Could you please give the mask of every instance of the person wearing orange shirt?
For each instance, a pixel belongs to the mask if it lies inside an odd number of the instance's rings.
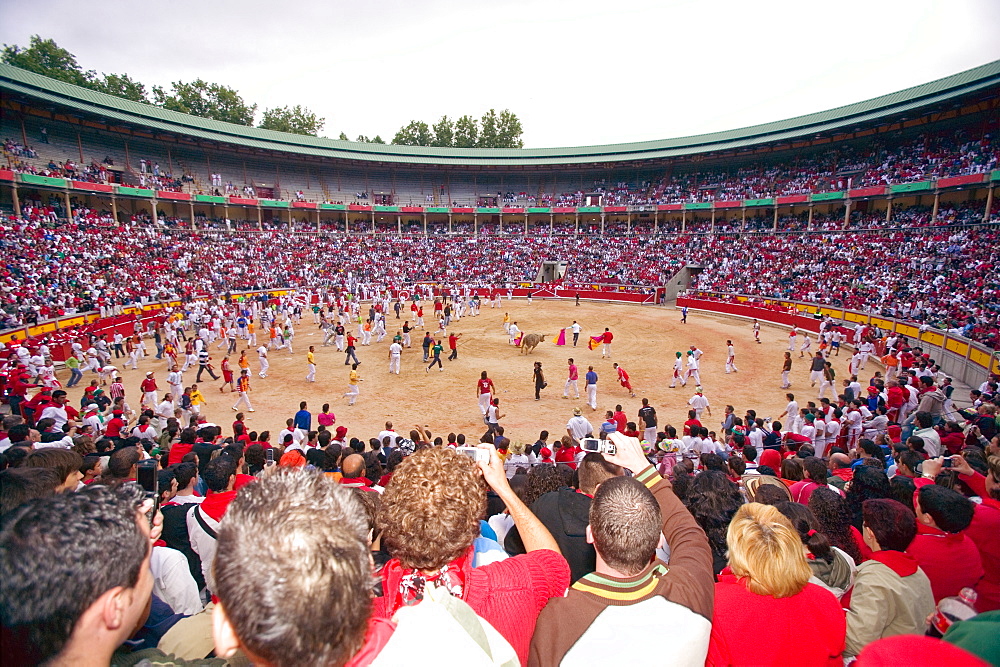
[[[880,359],[880,360],[886,368],[886,375],[885,377],[886,381],[893,380],[897,374],[899,363],[899,359],[895,354],[895,350],[892,350]]]
[[[236,402],[232,407],[233,411],[238,411],[240,404],[245,404],[250,412],[255,412],[249,399],[248,393],[251,391],[249,379],[249,371],[245,369],[241,371],[241,375],[236,384],[237,391],[239,396]]]

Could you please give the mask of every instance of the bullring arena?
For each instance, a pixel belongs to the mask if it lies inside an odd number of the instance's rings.
[[[696,345],[705,352],[700,372],[704,392],[717,419],[704,420],[715,431],[728,403],[741,414],[751,407],[761,416],[777,417],[788,403],[780,384],[782,354],[787,348],[787,329],[766,325],[761,328],[762,345],[755,345],[751,322],[715,315],[689,312],[687,324],[681,324],[679,310],[650,306],[582,302],[578,308],[571,297],[556,301],[534,298],[530,307],[523,297],[509,301],[504,297],[500,308],[483,308],[477,317],[465,317],[449,326],[447,331],[462,334],[457,361],[447,361],[447,344],[442,357],[445,370],[426,373],[420,346],[423,331],[413,334],[413,347],[403,351],[400,376],[388,373],[388,352],[394,320],[390,314],[390,334],[383,342],[357,348],[362,381],[357,404],[349,407],[346,397],[349,367],[334,346],[322,347],[323,334],[306,315],[297,329],[292,354],[280,349],[269,352],[270,369],[266,379],[259,378],[255,351],[250,349],[253,414],[245,413],[249,429],[277,434],[304,399],[315,414],[325,402],[351,436],[367,440],[383,430],[385,421],[392,421],[397,430],[407,432],[417,424],[442,437],[451,431],[476,439],[485,431],[476,399],[476,382],[484,369],[495,383],[505,418],[500,422],[513,442],[532,443],[542,429],[561,436],[575,406],[597,427],[607,411],[620,404],[633,422],[645,396],[656,409],[664,425],[673,423],[679,430],[686,418],[695,382],[669,390],[674,354]],[[223,395],[206,373],[201,388],[208,402],[204,412],[210,422],[229,424],[235,397],[227,386]],[[548,337],[528,356],[510,344],[502,326],[504,312],[525,332],[548,333]],[[166,365],[148,356],[140,362],[138,371],[122,370],[129,396],[140,396],[139,385],[147,370],[155,371],[162,394],[166,389]],[[809,388],[807,360],[800,360],[796,350],[792,390],[804,398],[815,398],[816,388]],[[580,368],[580,400],[562,400],[568,358],[572,357]],[[599,373],[598,412],[586,407],[583,377],[589,364]],[[606,326],[614,333],[611,360],[602,359],[600,348],[587,349],[588,336],[602,333]],[[577,347],[554,345],[559,330],[577,320],[583,328]],[[537,403],[533,397],[532,364],[541,360],[548,385]],[[316,346],[317,376],[315,385],[307,382],[305,354],[309,345]],[[737,373],[725,375],[726,339],[732,339],[737,349]],[[635,399],[619,384],[613,361],[627,370],[636,393]],[[210,345],[216,371],[225,351]],[[839,370],[845,372],[850,353],[839,356]],[[69,393],[78,405],[82,385]],[[196,368],[185,373],[185,382],[193,382]],[[882,368],[873,362],[865,370],[870,374]],[[234,367],[238,354],[230,356]]]
[[[663,141],[548,149],[454,148],[351,142],[234,125],[131,102],[1,63],[0,264],[0,383],[4,437],[0,439],[0,604],[7,664],[108,664],[115,650],[135,664],[200,664],[208,656],[277,665],[328,664],[540,665],[600,664],[785,665],[897,664],[903,650],[921,664],[980,665],[969,653],[994,656],[1000,609],[1000,140],[1000,61],[889,95],[765,125]],[[481,374],[492,380],[495,408],[480,401]],[[423,357],[424,332],[434,337],[437,364]],[[588,406],[587,373],[597,373],[595,404]],[[575,389],[566,387],[571,357],[579,374]],[[236,391],[221,376],[225,362],[236,377]],[[451,433],[477,447],[452,449]],[[514,342],[545,337],[530,350]]]

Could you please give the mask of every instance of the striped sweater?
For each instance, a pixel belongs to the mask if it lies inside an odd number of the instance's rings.
[[[688,511],[672,492],[671,485],[649,466],[635,477],[650,489],[659,504],[663,520],[662,531],[670,548],[670,564],[656,560],[634,577],[620,578],[594,572],[583,577],[573,584],[566,597],[551,599],[539,616],[530,648],[529,665],[543,667],[551,665],[662,665],[668,656],[671,665],[704,665],[710,637],[714,590],[711,552],[706,536]]]

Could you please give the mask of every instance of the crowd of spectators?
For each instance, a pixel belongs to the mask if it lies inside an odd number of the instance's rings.
[[[451,665],[661,664],[666,645],[673,661],[691,665],[788,664],[834,667],[856,657],[861,667],[905,655],[919,664],[979,665],[997,661],[996,625],[1000,620],[1000,396],[995,377],[973,392],[969,409],[956,409],[948,384],[925,354],[895,337],[888,351],[912,362],[888,375],[850,384],[834,399],[788,404],[786,425],[728,406],[719,426],[710,429],[692,409],[683,425],[645,404],[633,422],[618,405],[599,430],[582,417],[538,437],[492,429],[480,438],[459,433],[435,436],[424,427],[398,433],[391,422],[368,439],[350,436],[350,426],[313,416],[304,400],[274,443],[269,432],[249,432],[239,413],[230,427],[179,410],[132,430],[114,410],[103,433],[93,433],[94,410],[69,407],[63,391],[40,392],[30,411],[4,417],[0,438],[0,615],[5,657],[17,664],[399,664],[426,661]],[[768,641],[748,641],[764,618]],[[599,452],[583,451],[583,438],[599,437]],[[149,423],[153,437],[137,437]]]
[[[275,288],[308,288],[352,282],[376,289],[398,289],[420,282],[498,287],[536,280],[543,261],[564,261],[569,267],[557,285],[570,289],[593,285],[625,285],[649,289],[660,286],[687,263],[702,267],[690,285],[692,290],[801,301],[868,311],[932,326],[994,346],[998,339],[997,289],[1000,281],[993,249],[1000,237],[993,225],[964,226],[977,221],[977,204],[941,208],[942,225],[928,226],[928,212],[920,206],[893,213],[905,228],[884,228],[884,214],[851,216],[859,225],[845,230],[837,213],[813,218],[813,232],[771,232],[767,218],[748,218],[746,228],[759,232],[750,237],[738,233],[742,220],[717,221],[713,235],[710,222],[693,223],[687,233],[627,234],[613,221],[605,238],[596,233],[539,235],[498,234],[498,225],[485,225],[478,237],[458,223],[449,235],[430,228],[427,236],[399,236],[391,232],[395,225],[376,224],[376,234],[315,234],[313,223],[298,218],[290,235],[288,221],[265,219],[265,233],[255,232],[257,221],[197,218],[198,235],[190,234],[188,220],[161,215],[156,227],[147,213],[132,214],[127,224],[115,224],[108,210],[77,208],[72,224],[56,224],[62,201],[55,197],[48,205],[26,199],[23,219],[5,219],[0,226],[0,245],[7,255],[3,275],[3,328],[95,308],[122,306],[143,301]],[[342,266],[327,259],[339,256],[355,261],[346,275]]]
[[[836,147],[802,151],[737,166],[729,162],[709,167],[681,163],[670,167],[662,178],[638,177],[634,180],[597,180],[588,188],[579,187],[571,191],[546,191],[543,184],[538,192],[502,191],[484,196],[448,189],[448,198],[475,201],[491,200],[492,205],[531,206],[642,206],[688,202],[730,201],[807,194],[927,180],[953,176],[987,173],[1000,167],[1000,146],[995,139],[998,129],[995,118],[978,127],[976,137],[968,129],[930,131],[913,136],[882,135],[873,140],[839,143]],[[31,149],[7,138],[3,147],[8,166],[16,171],[107,183],[114,177],[104,164],[94,161],[88,167],[77,167],[73,160],[41,162]],[[176,177],[162,171],[157,161],[141,157],[138,168],[126,169],[122,177],[131,184],[178,192],[196,181],[188,172]],[[256,198],[257,191],[252,178],[241,185],[215,171],[208,175],[210,194]],[[291,183],[287,190],[289,199],[316,199],[317,191],[310,197]],[[354,203],[370,203],[371,195],[366,189],[354,192]],[[406,197],[408,193],[396,193],[396,197]],[[392,203],[393,194],[383,203]]]

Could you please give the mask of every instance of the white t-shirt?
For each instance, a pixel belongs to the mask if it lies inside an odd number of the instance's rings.
[[[402,350],[402,346],[398,343],[393,342],[389,347],[389,350],[392,356],[400,356]]]
[[[593,428],[590,422],[584,417],[581,415],[572,417],[567,424],[567,428],[575,439],[579,440],[587,436],[588,434],[593,433]]]
[[[704,395],[700,395],[696,394],[688,401],[691,407],[697,410],[703,410],[709,406],[709,401]]]

